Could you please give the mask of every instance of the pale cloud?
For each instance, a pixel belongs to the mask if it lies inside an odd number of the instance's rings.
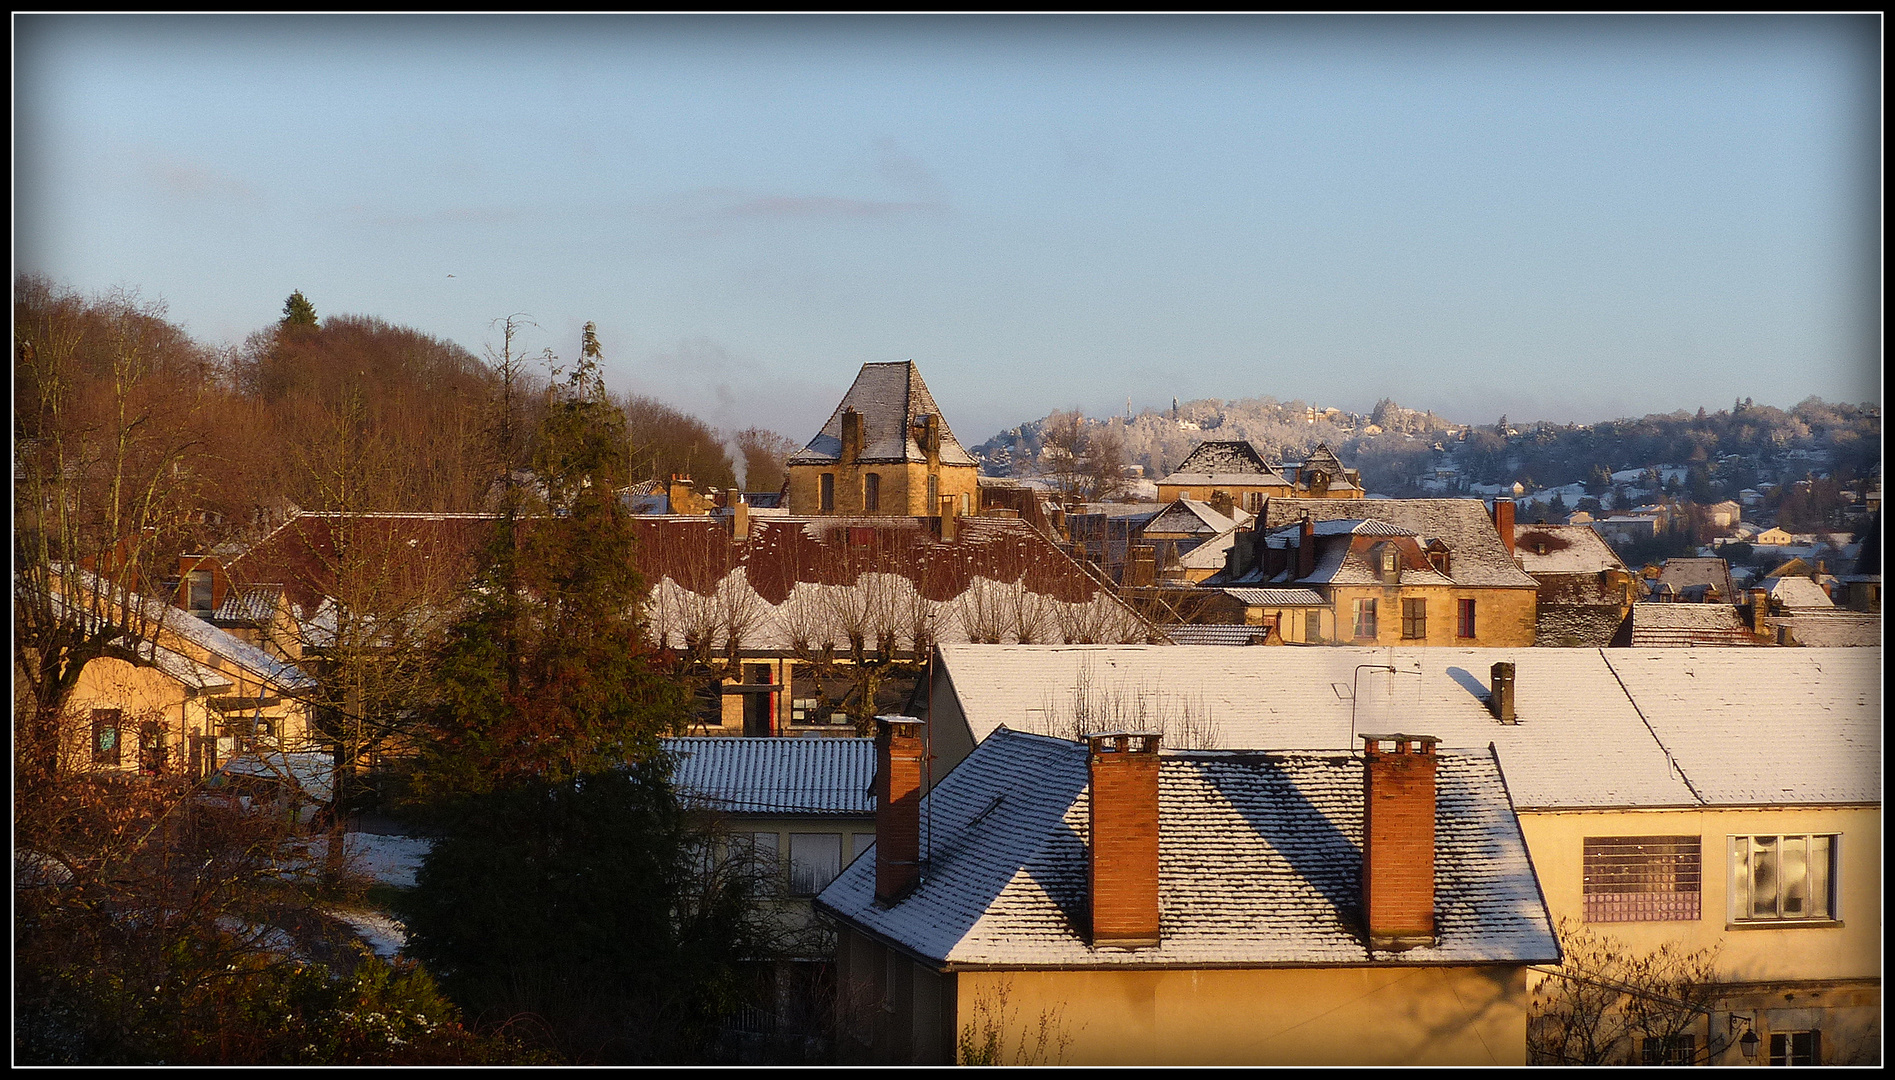
[[[182,160],[147,149],[132,152],[137,173],[162,195],[175,200],[254,204],[262,202],[259,193],[248,184],[199,163]]]

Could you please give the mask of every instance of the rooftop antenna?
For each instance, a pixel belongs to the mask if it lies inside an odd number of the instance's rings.
[[[1417,660],[1417,667],[1413,670],[1398,668],[1391,664],[1377,663],[1368,663],[1356,665],[1352,681],[1350,697],[1351,703],[1351,718],[1349,748],[1354,749],[1356,741],[1356,710],[1359,697],[1358,691],[1360,674],[1365,670],[1377,670],[1386,671],[1392,674],[1405,674],[1419,677],[1422,673]]]

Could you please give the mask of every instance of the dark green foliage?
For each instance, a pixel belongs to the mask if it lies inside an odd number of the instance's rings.
[[[627,768],[555,782],[526,782],[460,803],[449,834],[432,849],[406,902],[412,952],[430,965],[456,1000],[484,1023],[530,1014],[537,1022],[515,1027],[520,1034],[576,1063],[690,1061],[708,1044],[719,1019],[737,1006],[740,962],[768,952],[747,905],[752,881],[732,867],[715,865],[672,796],[666,761],[657,757]]]
[[[286,327],[314,327],[318,325],[318,319],[314,305],[297,289],[286,299],[281,324]]]

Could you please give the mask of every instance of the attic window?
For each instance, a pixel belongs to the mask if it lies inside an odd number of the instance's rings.
[[[195,570],[188,573],[188,591],[187,595],[188,609],[192,612],[210,612],[213,608],[213,587],[211,570]]]

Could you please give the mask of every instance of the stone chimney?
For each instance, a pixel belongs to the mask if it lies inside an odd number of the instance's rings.
[[[1159,735],[1111,732],[1086,735],[1090,781],[1090,850],[1088,883],[1093,947],[1149,948],[1159,943]]]
[[[920,860],[920,806],[925,749],[922,737],[923,722],[911,717],[884,716],[876,718],[876,832],[875,899],[884,905],[897,903],[919,884]]]
[[[959,513],[959,497],[951,495],[942,495],[937,497],[939,504],[937,508],[941,525],[940,534],[943,542],[951,542],[956,538]]]
[[[841,416],[841,444],[840,461],[844,464],[853,463],[860,456],[863,446],[862,415],[850,407]]]
[[[1434,943],[1434,904],[1436,737],[1393,734],[1364,736],[1365,762],[1362,881],[1362,905],[1370,949],[1396,950]]]
[[[1296,569],[1296,579],[1307,579],[1315,570],[1315,548],[1313,524],[1306,514],[1301,520],[1298,541]]]
[[[1497,497],[1493,507],[1493,518],[1496,529],[1505,548],[1510,556],[1514,554],[1516,545],[1515,530],[1515,503],[1510,499]]]
[[[735,494],[730,503],[733,539],[741,541],[748,539],[750,521],[748,501],[740,494]]]
[[[1156,551],[1150,544],[1133,544],[1128,547],[1126,562],[1122,575],[1122,585],[1128,587],[1141,587],[1154,585],[1156,580]]]
[[[1212,492],[1209,504],[1214,511],[1227,518],[1234,517],[1235,511],[1234,499],[1228,490],[1218,489]]]
[[[1771,632],[1765,621],[1769,613],[1769,593],[1763,589],[1752,589],[1748,592],[1750,604],[1750,627],[1754,635],[1768,637]]]
[[[1515,708],[1515,664],[1511,662],[1497,662],[1492,665],[1489,703],[1489,709],[1502,724],[1517,724]]]

